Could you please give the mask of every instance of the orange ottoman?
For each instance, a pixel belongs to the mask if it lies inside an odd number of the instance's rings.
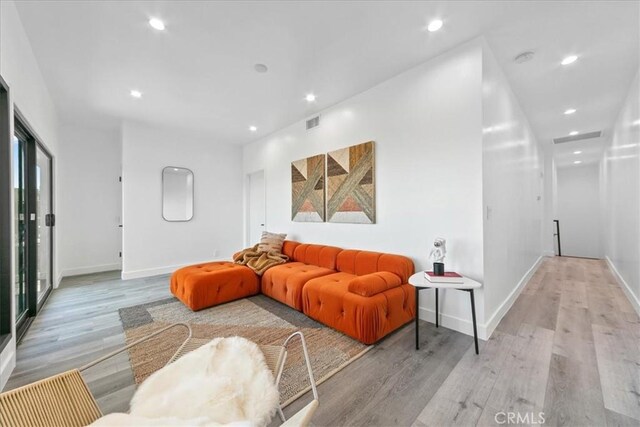
[[[259,278],[250,268],[230,262],[213,262],[209,263],[192,265],[176,270],[171,277],[170,288],[173,295],[194,311],[257,294],[260,290]]]

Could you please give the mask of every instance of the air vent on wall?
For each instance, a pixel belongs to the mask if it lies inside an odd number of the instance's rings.
[[[600,137],[602,133],[601,131],[594,131],[596,132],[591,132],[558,138],[554,138],[553,141],[556,144],[566,143],[569,142],[573,142],[581,140],[596,138]]]
[[[306,123],[306,129],[309,130],[315,127],[319,126],[319,121],[320,117],[318,116],[316,116],[312,118],[307,120]]]

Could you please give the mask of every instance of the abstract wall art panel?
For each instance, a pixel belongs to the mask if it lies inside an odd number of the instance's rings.
[[[325,155],[317,155],[308,158],[292,162],[291,167],[292,201],[292,221],[301,222],[325,222]]]
[[[354,223],[371,224],[375,223],[375,199],[374,144],[372,141],[327,153],[327,217],[329,222],[340,223]]]

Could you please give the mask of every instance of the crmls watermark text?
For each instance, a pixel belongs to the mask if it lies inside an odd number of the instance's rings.
[[[539,413],[531,412],[522,413],[520,412],[506,412],[502,411],[496,413],[494,417],[495,422],[500,425],[514,425],[518,424],[535,425],[540,425],[545,424],[545,416],[544,412],[537,412]]]

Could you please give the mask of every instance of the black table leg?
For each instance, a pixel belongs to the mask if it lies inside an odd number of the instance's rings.
[[[479,354],[478,343],[477,330],[476,321],[475,306],[474,295],[474,291],[472,288],[470,291],[472,314],[473,329],[474,335],[475,350],[476,354]]]
[[[415,319],[415,340],[416,350],[419,350],[419,291],[420,289],[416,287],[415,290],[415,304],[416,308]]]
[[[438,296],[439,298],[438,288],[435,288],[435,321],[436,327],[439,327],[438,310]]]

